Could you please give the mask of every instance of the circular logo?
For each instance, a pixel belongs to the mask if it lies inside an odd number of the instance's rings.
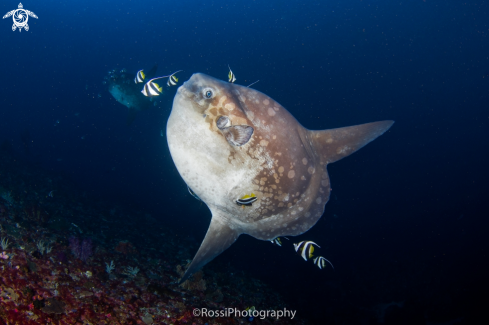
[[[28,18],[28,16],[25,10],[21,9],[17,9],[14,14],[13,17],[15,25],[19,27],[23,27],[27,24]]]
[[[200,310],[201,309],[195,308],[193,310],[193,315],[197,317],[199,317],[201,313]]]

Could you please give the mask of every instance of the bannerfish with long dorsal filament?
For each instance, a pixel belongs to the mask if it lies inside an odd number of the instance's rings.
[[[281,237],[276,237],[278,238],[273,238],[275,239],[271,240],[271,243],[277,246],[282,246],[282,244]],[[284,238],[288,239],[289,238],[283,237]]]
[[[316,131],[306,129],[281,105],[266,95],[254,89],[219,80],[198,72],[178,88],[167,124],[167,139],[171,155],[177,169],[185,182],[211,210],[212,217],[208,231],[198,251],[180,281],[185,281],[190,276],[225,250],[242,234],[247,234],[261,240],[269,241],[282,236],[296,236],[302,234],[315,225],[322,215],[331,191],[327,165],[337,161],[355,152],[387,131],[394,121],[383,121],[348,127]],[[252,205],[245,208],[237,204],[237,199],[248,193],[254,193],[256,198]]]
[[[325,258],[321,256],[318,256],[313,259],[314,264],[318,266],[320,270],[321,269],[322,269],[326,266],[326,262],[330,264],[334,270],[334,267],[330,261]]]
[[[143,90],[140,92],[142,92],[144,96],[150,97],[159,96],[163,91],[162,87],[161,87],[155,82],[154,81],[159,79],[168,78],[173,81],[171,78],[175,76],[174,75],[183,70],[180,70],[175,72],[170,75],[158,77],[154,78],[150,80],[145,84]],[[175,80],[174,84],[176,85],[176,81],[179,81],[175,77],[174,81]],[[170,84],[168,81],[168,86],[170,86]]]
[[[170,87],[171,86],[175,86],[177,84],[178,80],[178,78],[172,74],[168,79],[167,85]]]
[[[144,82],[145,77],[146,77],[144,72],[143,70],[139,70],[136,74],[136,76],[134,80],[134,81],[136,84]]]
[[[313,256],[314,249],[314,245],[320,248],[320,246],[315,243],[311,241],[303,241],[298,243],[294,243],[294,248],[295,250],[306,261]]]
[[[234,74],[230,68],[228,64],[229,71],[228,76],[228,82],[233,83],[236,81],[236,78]]]

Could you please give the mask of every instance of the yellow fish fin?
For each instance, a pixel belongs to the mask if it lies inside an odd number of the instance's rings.
[[[154,83],[154,84],[159,91],[160,92],[162,92],[162,87],[161,87],[156,83]]]

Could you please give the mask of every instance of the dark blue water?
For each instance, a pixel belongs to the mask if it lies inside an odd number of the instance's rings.
[[[300,238],[321,242],[325,254],[333,263],[336,271],[315,269],[290,252],[245,236],[215,260],[230,263],[273,285],[300,314],[315,323],[358,324],[353,316],[382,303],[403,302],[403,307],[392,308],[385,322],[411,324],[457,320],[469,324],[481,319],[487,299],[489,143],[489,7],[487,1],[359,1],[183,1],[63,1],[23,2],[24,8],[33,11],[39,18],[29,18],[29,31],[11,31],[12,18],[0,21],[1,74],[0,101],[0,140],[28,162],[70,177],[88,194],[139,209],[200,243],[211,217],[206,207],[191,198],[170,157],[164,131],[176,86],[157,106],[139,113],[131,126],[126,126],[127,108],[116,102],[101,82],[110,69],[135,71],[159,64],[158,74],[166,74],[181,69],[180,82],[199,71],[225,80],[230,64],[240,83],[244,85],[260,80],[254,87],[281,103],[308,129],[325,129],[388,119],[397,121],[389,132],[353,155],[329,167],[333,193],[320,222]],[[2,1],[0,8],[3,13],[17,8],[18,2]]]

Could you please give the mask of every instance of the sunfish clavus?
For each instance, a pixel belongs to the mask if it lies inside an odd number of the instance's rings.
[[[317,131],[306,129],[282,106],[266,95],[256,90],[216,79],[198,72],[177,89],[167,127],[167,139],[172,158],[182,178],[201,200],[206,203],[212,214],[211,222],[203,242],[180,282],[186,279],[226,249],[243,233],[262,240],[271,240],[279,236],[297,236],[309,230],[321,217],[330,194],[331,188],[326,166],[353,153],[385,132],[393,125],[394,121],[383,121],[341,128]],[[252,194],[257,198],[250,206],[237,204],[239,199]]]

